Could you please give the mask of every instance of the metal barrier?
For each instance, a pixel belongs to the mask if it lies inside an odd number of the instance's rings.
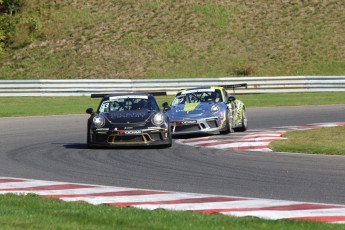
[[[249,88],[240,88],[236,89],[236,93],[244,94],[259,93],[306,92],[345,92],[345,76],[290,76],[288,77],[247,77],[225,78],[200,78],[178,79],[158,79],[140,80],[106,79],[84,80],[0,80],[0,96],[90,96],[91,93],[107,93],[137,91],[165,91],[169,95],[175,94],[179,90],[192,87],[211,86],[247,83]]]

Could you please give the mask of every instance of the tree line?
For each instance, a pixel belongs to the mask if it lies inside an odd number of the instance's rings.
[[[20,10],[22,6],[22,1],[20,0],[0,0],[0,57],[4,52],[5,48],[8,44],[10,42],[9,38],[11,33],[13,33],[15,29],[17,23],[14,17]]]

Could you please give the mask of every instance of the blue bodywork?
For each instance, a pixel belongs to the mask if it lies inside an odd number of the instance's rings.
[[[233,97],[228,97],[227,93],[223,87],[205,87],[203,88],[195,88],[181,91],[177,93],[166,113],[170,121],[171,130],[173,135],[181,134],[204,133],[211,133],[215,134],[220,133],[228,133],[233,130],[238,131],[245,131],[247,128],[247,119],[244,104],[239,100]]]

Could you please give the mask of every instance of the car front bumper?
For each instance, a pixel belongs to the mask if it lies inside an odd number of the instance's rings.
[[[107,147],[116,146],[143,146],[166,145],[171,143],[171,136],[167,128],[160,129],[156,129],[152,130],[153,129],[137,130],[109,130],[105,131],[103,130],[91,129],[91,139],[92,145],[99,146],[109,146]]]
[[[197,134],[195,133],[217,133],[225,129],[225,120],[224,118],[214,117],[209,117],[211,118],[206,118],[194,120],[190,120],[176,121],[170,122],[172,135]]]

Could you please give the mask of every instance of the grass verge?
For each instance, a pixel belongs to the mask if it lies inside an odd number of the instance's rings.
[[[4,97],[0,99],[0,106],[2,109],[0,112],[0,117],[21,116],[51,115],[77,114],[85,113],[85,110],[90,107],[97,108],[100,99],[92,99],[89,97]]]
[[[345,134],[345,126],[338,127],[323,128],[301,131],[293,131],[283,134],[283,137],[288,138],[284,140],[279,140],[273,141],[270,145],[271,149],[276,152],[288,152],[303,153],[318,154],[341,155],[345,155],[345,144],[344,140]]]
[[[199,0],[183,1],[155,0],[90,0],[86,1],[66,0],[5,0],[2,6],[13,4],[9,7],[17,11],[13,14],[3,12],[0,16],[0,31],[4,35],[0,40],[3,44],[4,55],[0,59],[0,79],[96,79],[100,78],[117,79],[216,77],[245,76],[259,76],[344,75],[345,65],[345,31],[344,2],[337,0],[310,1],[305,0],[285,1],[264,0],[250,1]],[[19,2],[21,7],[17,10],[12,6]]]
[[[322,93],[283,93],[261,94],[255,94],[241,95],[235,96],[245,103],[247,107],[254,107],[277,106],[293,106],[316,105],[339,104],[345,104],[345,92],[324,92]]]
[[[101,99],[92,99],[88,97],[0,97],[0,117],[21,116],[48,115],[75,114],[80,114],[85,113],[85,110],[90,107],[96,109],[100,100]],[[247,107],[278,106],[291,106],[314,105],[339,104],[345,104],[345,95],[344,91],[339,93],[288,93],[266,94],[236,95],[236,97],[245,103]],[[169,102],[172,100],[173,96],[161,96],[156,97],[159,105],[166,101]]]
[[[257,230],[264,229],[311,229],[315,230],[322,229],[345,229],[344,226],[329,224],[300,221],[279,220],[275,221],[265,220],[251,217],[241,218],[236,218],[218,214],[212,215],[184,211],[184,212],[161,210],[151,211],[132,208],[120,208],[103,205],[96,206],[82,202],[64,202],[57,199],[42,198],[36,195],[19,196],[11,194],[0,195],[0,225],[2,230],[23,229],[106,229],[177,229],[199,230],[206,229],[230,229],[234,230],[241,229],[253,229]]]

